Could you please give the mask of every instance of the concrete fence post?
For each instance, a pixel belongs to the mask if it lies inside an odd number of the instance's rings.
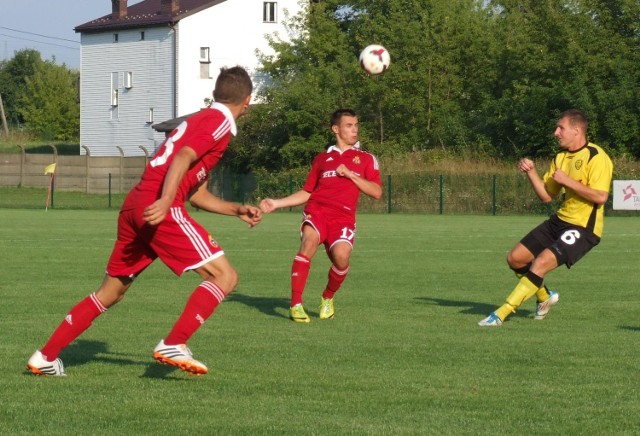
[[[147,149],[144,146],[140,145],[139,144],[139,148],[144,152],[145,156],[145,164],[143,170],[143,172],[148,163],[149,157],[149,153]]]
[[[52,144],[49,144],[53,151],[53,162],[56,163],[57,163],[57,159],[58,153],[56,146]]]
[[[123,193],[123,182],[124,162],[124,151],[121,146],[117,146],[115,147],[119,150],[120,156],[120,165],[119,186],[119,193]]]
[[[89,147],[85,145],[81,145],[81,146],[85,151],[86,152],[85,159],[85,189],[86,193],[89,193],[89,187],[90,165],[90,159],[91,155]]]

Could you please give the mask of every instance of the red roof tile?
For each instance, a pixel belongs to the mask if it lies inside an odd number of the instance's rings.
[[[120,30],[132,28],[155,26],[167,24],[173,24],[188,16],[210,7],[226,1],[227,0],[178,0],[179,9],[176,14],[171,15],[164,11],[162,11],[161,0],[145,0],[127,7],[127,15],[119,19],[114,17],[112,13],[80,25],[73,29],[77,32],[97,32],[109,30]]]

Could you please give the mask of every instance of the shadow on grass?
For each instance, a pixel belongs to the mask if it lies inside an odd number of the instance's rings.
[[[256,309],[267,315],[282,318],[288,318],[288,312],[290,304],[289,298],[256,297],[234,292],[229,295],[225,300],[229,302],[237,302]]]
[[[461,308],[460,313],[486,316],[500,306],[494,303],[493,305],[482,303],[467,301],[450,300],[427,297],[416,297],[415,299],[423,303],[445,307],[456,307]],[[533,313],[529,310],[521,309],[516,313],[521,316],[527,316]]]
[[[114,365],[127,366],[143,366],[147,368],[141,377],[174,380],[187,380],[187,378],[179,377],[169,377],[169,375],[180,369],[169,365],[163,365],[155,362],[151,356],[148,360],[141,361],[130,358],[128,354],[109,351],[107,344],[101,341],[77,340],[64,350],[61,356],[66,367],[72,367],[81,366],[96,361]]]
[[[640,327],[636,326],[619,326],[620,329],[624,330],[640,332]]]
[[[61,357],[65,365],[74,366],[81,366],[90,362],[97,361],[120,365],[145,365],[146,362],[137,361],[127,357],[127,354],[120,353],[116,353],[109,351],[106,343],[101,341],[78,340],[75,341],[61,353]]]

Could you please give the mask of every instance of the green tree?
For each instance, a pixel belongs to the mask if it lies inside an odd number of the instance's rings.
[[[248,135],[238,154],[247,165],[273,168],[302,166],[330,141],[325,117],[337,107],[351,106],[361,114],[363,145],[378,154],[409,152],[437,147],[454,152],[483,153],[507,158],[549,155],[558,149],[553,134],[555,119],[561,111],[574,107],[582,109],[591,121],[590,138],[616,152],[640,155],[640,69],[636,68],[640,60],[640,4],[635,0],[328,0],[311,3],[307,13],[290,20],[291,42],[270,41],[276,56],[262,56],[263,72],[272,79],[261,95],[264,103],[246,120]],[[392,66],[385,74],[369,78],[357,66],[357,57],[362,47],[379,42],[391,52]]]
[[[43,63],[40,53],[37,50],[29,49],[16,51],[14,57],[0,64],[0,92],[2,95],[4,107],[8,123],[23,123],[24,120],[19,110],[20,102],[24,92],[27,78],[32,76],[37,66]]]
[[[19,113],[23,116],[26,124],[30,130],[46,138],[65,141],[76,139],[79,135],[79,95],[78,91],[79,75],[76,71],[69,70],[65,65],[57,65],[52,61],[46,61],[36,65],[33,74],[25,79],[25,88],[20,99]]]
[[[628,1],[564,1],[509,0],[488,3],[496,14],[497,30],[496,37],[504,48],[500,55],[499,62],[501,74],[497,80],[494,95],[484,103],[486,118],[484,133],[492,138],[505,155],[549,155],[557,149],[552,136],[553,123],[560,111],[573,107],[581,108],[591,121],[590,138],[614,150],[623,151],[629,150],[638,151],[638,73],[637,34],[628,29],[633,20],[619,20],[614,17],[638,16],[638,3]]]
[[[351,106],[360,113],[362,125],[361,138],[367,148],[379,153],[401,152],[436,147],[453,148],[464,147],[475,134],[467,129],[469,107],[488,93],[484,89],[493,77],[491,58],[474,56],[491,53],[491,21],[488,13],[473,0],[351,0],[329,0],[311,4],[308,13],[290,21],[291,42],[271,41],[277,56],[262,56],[263,70],[273,81],[262,95],[265,105],[256,111],[266,115],[253,118],[259,120],[271,120],[271,128],[259,139],[254,136],[249,143],[270,144],[277,150],[280,165],[287,167],[308,164],[311,156],[326,146],[331,139],[327,120],[329,113],[339,107]],[[357,59],[360,51],[371,43],[382,43],[392,54],[392,68],[382,76],[369,77],[359,68]]]

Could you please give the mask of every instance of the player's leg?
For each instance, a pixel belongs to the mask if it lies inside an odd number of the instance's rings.
[[[100,287],[93,293],[74,306],[43,348],[35,353],[30,360],[28,366],[31,371],[38,374],[37,368],[39,364],[46,366],[46,362],[59,362],[58,366],[53,370],[45,373],[50,374],[63,371],[61,362],[58,358],[59,352],[68,345],[88,328],[96,318],[114,304],[120,301],[130,286],[134,278],[138,275],[155,259],[156,255],[145,242],[141,211],[132,210],[120,212],[118,220],[118,237],[113,249],[106,268],[107,272]]]
[[[554,227],[549,219],[532,230],[517,243],[507,255],[507,263],[519,279],[518,283],[506,300],[504,304],[486,318],[479,322],[479,326],[498,326],[524,302],[534,294],[538,296],[538,301],[543,301],[549,298],[550,294],[539,276],[531,272],[532,265],[545,249],[552,245],[557,236],[554,232]],[[534,290],[536,284],[540,285]]]
[[[311,321],[303,307],[303,295],[306,285],[311,265],[311,261],[317,250],[320,240],[320,233],[315,224],[310,221],[305,220],[302,224],[301,231],[301,244],[298,252],[294,258],[291,269],[291,290],[290,317],[294,322],[307,323]]]
[[[186,343],[195,332],[213,313],[225,296],[233,290],[238,280],[236,272],[224,255],[224,251],[206,229],[191,217],[184,207],[172,207],[163,222],[156,228],[150,245],[160,258],[175,274],[180,275],[186,271],[196,271],[203,280],[192,293],[178,319],[167,336],[159,342],[154,351],[154,358],[159,362],[173,365],[192,374],[202,374],[207,372],[206,366],[194,359]]]
[[[336,293],[341,287],[349,272],[350,258],[353,248],[352,243],[356,233],[353,230],[353,226],[351,226],[350,234],[350,239],[337,239],[330,247],[328,254],[332,263],[329,269],[327,283],[322,295],[320,310],[320,319],[331,319],[335,314],[333,299]],[[341,235],[345,234],[342,231]]]
[[[128,277],[114,277],[106,275],[100,287],[93,293],[81,301],[72,308],[41,350],[36,351],[29,360],[27,367],[32,373],[40,375],[65,375],[62,363],[58,356],[62,350],[89,328],[95,319],[113,305],[120,301],[132,283],[132,279]]]
[[[535,234],[536,230],[529,234],[511,250],[507,256],[507,262],[509,266],[514,272],[517,278],[520,279],[528,273],[532,265],[534,258],[546,247],[537,239],[533,239],[531,235]],[[543,284],[535,293],[538,304],[546,301],[552,298],[552,301],[557,302],[559,297],[557,292],[551,291]],[[549,244],[552,243],[551,238],[541,238]],[[524,243],[528,244],[525,247]]]
[[[220,256],[194,270],[204,279],[193,292],[187,302],[183,311],[166,338],[161,341],[154,351],[154,357],[160,362],[174,365],[192,374],[204,374],[209,371],[205,365],[194,359],[186,344],[193,334],[202,326],[228,294],[232,292],[238,282],[238,274],[225,256]]]
[[[548,249],[544,249],[534,261],[531,268],[519,281],[513,290],[506,299],[506,302],[486,318],[479,322],[479,326],[500,326],[507,317],[516,311],[521,304],[537,293],[539,289],[543,287],[544,276],[550,271],[558,266],[557,260],[554,254]]]

